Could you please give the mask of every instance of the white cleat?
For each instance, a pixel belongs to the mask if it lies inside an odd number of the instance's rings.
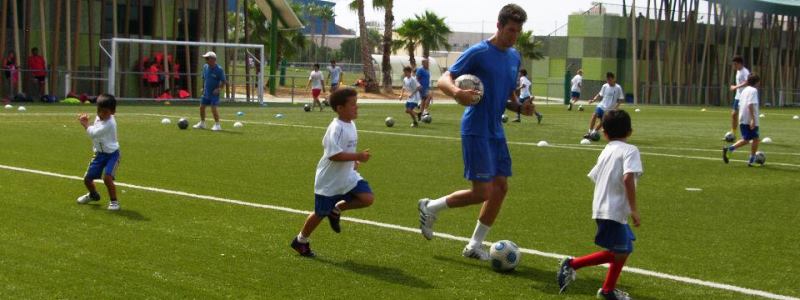
[[[432,200],[426,198],[419,200],[418,204],[418,208],[420,216],[420,227],[422,235],[428,240],[432,240],[433,236],[433,231],[432,227],[435,222],[437,217],[435,213],[429,211],[427,207],[428,203]]]
[[[91,198],[90,194],[88,193],[84,195],[77,198],[76,202],[79,204],[86,204],[93,201],[98,201],[99,199],[96,200]]]
[[[463,257],[477,259],[482,261],[486,261],[490,260],[490,257],[488,252],[487,252],[480,246],[473,248],[468,245],[463,249],[462,254]]]
[[[220,124],[217,124],[213,125],[213,126],[211,130],[214,131],[218,131],[222,130],[221,126]]]
[[[110,201],[108,207],[106,208],[110,211],[116,211],[120,210],[120,206],[118,202],[119,201]]]
[[[192,127],[195,129],[205,129],[205,125],[203,121],[199,122],[195,125]]]

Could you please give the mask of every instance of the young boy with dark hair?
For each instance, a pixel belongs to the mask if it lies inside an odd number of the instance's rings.
[[[737,55],[732,58],[733,67],[736,71],[735,78],[735,84],[730,86],[730,90],[735,92],[735,96],[732,104],[731,119],[731,130],[735,139],[737,128],[737,124],[739,120],[741,94],[746,86],[748,86],[747,82],[750,72],[744,65],[744,61],[741,55]]]
[[[605,112],[618,109],[625,96],[622,87],[616,83],[615,75],[611,72],[607,72],[606,77],[607,83],[602,86],[600,91],[593,99],[589,100],[590,104],[594,102],[599,98],[603,98],[597,106],[594,113],[592,115],[590,123],[589,132],[583,136],[585,138],[589,138],[601,128],[602,124],[598,124],[595,128],[596,121],[599,119],[602,123]]]
[[[322,141],[324,149],[323,155],[317,166],[315,180],[315,209],[307,218],[300,232],[291,243],[291,247],[298,252],[301,256],[314,257],[315,253],[311,250],[309,238],[311,234],[321,222],[323,218],[328,217],[332,229],[336,234],[340,232],[340,216],[342,211],[367,207],[373,203],[374,197],[368,182],[361,177],[357,170],[360,163],[367,162],[371,156],[368,149],[357,153],[357,131],[354,121],[357,117],[357,92],[349,88],[340,88],[329,96],[331,108],[339,115],[329,125]]]
[[[605,137],[610,141],[597,159],[597,163],[587,176],[595,183],[593,203],[593,217],[597,225],[595,244],[606,249],[584,256],[575,258],[567,257],[562,260],[557,275],[557,281],[561,292],[565,291],[567,287],[575,278],[577,269],[608,263],[609,267],[607,275],[602,287],[597,294],[600,299],[630,299],[629,294],[614,288],[627,258],[633,250],[634,235],[628,223],[628,217],[632,219],[635,226],[640,226],[640,216],[637,208],[636,193],[637,180],[644,173],[638,148],[627,143],[627,139],[632,133],[630,115],[623,110],[613,110],[606,113],[602,122]]]
[[[739,100],[738,116],[739,126],[742,138],[734,144],[728,146],[723,148],[723,161],[728,164],[731,153],[738,148],[751,142],[751,154],[748,161],[748,167],[753,165],[755,158],[755,154],[758,150],[760,142],[759,137],[759,100],[757,87],[760,82],[760,77],[754,73],[748,76],[746,83],[748,85],[742,91]]]
[[[519,72],[519,82],[517,88],[519,92],[519,103],[525,103],[526,101],[530,101],[534,111],[534,114],[537,118],[537,124],[538,122],[540,125],[543,115],[537,111],[533,102],[533,96],[530,91],[532,83],[528,78],[527,70],[523,68]],[[517,118],[512,122],[521,122],[521,113],[519,110],[517,113]]]
[[[418,108],[421,101],[420,92],[421,86],[419,82],[412,76],[412,72],[413,68],[409,66],[405,66],[403,70],[404,73],[403,86],[399,100],[403,100],[405,93],[408,92],[409,96],[405,104],[405,112],[411,116],[412,120],[411,127],[418,127],[418,121],[417,117],[421,119],[421,113],[419,116],[414,110]]]
[[[96,98],[97,112],[97,116],[93,124],[90,127],[87,113],[79,115],[79,121],[86,131],[89,136],[92,140],[95,154],[84,177],[84,183],[89,193],[78,198],[77,203],[82,204],[86,204],[93,201],[99,201],[101,198],[95,187],[94,180],[102,178],[108,190],[110,201],[107,209],[114,211],[121,209],[118,202],[114,181],[120,158],[119,144],[117,140],[116,122],[114,116],[116,109],[116,101],[114,95],[102,94]]]
[[[313,66],[314,70],[310,73],[309,77],[308,86],[312,93],[313,102],[311,107],[313,111],[313,108],[318,105],[321,112],[324,109],[319,99],[320,94],[325,91],[324,83],[324,79],[321,71],[319,69],[320,65],[316,63]]]

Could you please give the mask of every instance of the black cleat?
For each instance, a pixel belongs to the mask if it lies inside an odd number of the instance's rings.
[[[328,216],[329,221],[331,229],[336,233],[340,233],[341,231],[340,223],[341,213],[338,209],[333,209]]]
[[[727,147],[723,147],[722,152],[723,150],[723,159],[724,163],[728,164],[729,162],[729,151]]]
[[[302,256],[307,257],[314,257],[317,255],[311,250],[310,246],[310,242],[308,243],[300,243],[297,238],[296,236],[291,243],[291,247],[296,251]]]

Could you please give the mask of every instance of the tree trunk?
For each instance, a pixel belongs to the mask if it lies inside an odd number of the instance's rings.
[[[385,93],[392,93],[392,70],[390,61],[392,38],[392,30],[394,17],[393,14],[393,0],[386,0],[384,24],[383,48],[382,65],[382,77],[383,89]]]
[[[6,44],[7,20],[8,14],[4,13],[0,15],[0,57],[2,60],[2,65],[0,65],[0,69],[5,68],[6,48]],[[5,76],[0,76],[0,94],[7,85],[4,81]],[[8,0],[0,0],[2,3],[2,11],[8,11]],[[0,99],[7,94],[4,93],[0,95]],[[58,4],[60,5],[60,0],[59,0]]]
[[[357,0],[358,7],[359,25],[361,44],[361,56],[363,67],[363,72],[365,79],[365,91],[369,93],[378,93],[379,91],[378,85],[376,80],[375,71],[372,63],[372,59],[370,53],[370,48],[367,30],[365,23],[364,6],[364,0]]]
[[[321,44],[319,48],[326,56],[322,58],[326,60],[328,59],[328,51],[325,51],[326,43],[326,37],[329,21],[326,17],[326,19],[323,19],[323,27],[321,31]]]
[[[49,74],[48,81],[50,88],[52,94],[56,94],[55,88],[59,85],[55,82],[59,77],[57,71],[58,71],[60,55],[60,43],[61,31],[62,4],[63,0],[58,0],[56,3],[56,9],[55,30],[53,33],[52,42],[54,46],[53,64],[51,66],[51,70]],[[5,14],[2,15],[5,17]]]

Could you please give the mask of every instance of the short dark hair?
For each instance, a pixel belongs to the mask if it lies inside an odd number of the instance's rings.
[[[735,55],[732,60],[732,62],[739,63],[739,64],[743,64],[744,61],[743,60],[742,56],[738,55]]]
[[[38,48],[36,47],[34,47],[30,50],[33,52],[38,52]]]
[[[615,78],[615,74],[612,72],[608,72],[606,73],[606,77],[607,79],[611,78]]]
[[[321,66],[317,63],[316,62],[313,66],[313,67],[318,68]]]
[[[527,70],[523,68],[522,70],[521,68],[519,72],[524,76],[527,76],[528,74],[527,75]]]
[[[330,95],[330,105],[335,112],[339,106],[344,106],[351,97],[356,97],[358,92],[354,89],[345,87],[346,88],[341,88],[336,90],[335,92]]]
[[[506,4],[501,10],[498,16],[498,22],[501,26],[505,26],[509,21],[512,21],[520,24],[524,24],[527,20],[527,15],[525,11],[519,5],[513,4]]]
[[[406,66],[403,68],[403,72],[410,72],[412,71],[412,67],[410,66]]]
[[[602,122],[602,126],[607,135],[609,139],[619,139],[627,137],[632,130],[631,120],[630,116],[626,111],[622,110],[611,110],[606,112],[603,118]]]
[[[335,64],[336,63],[335,59],[331,59],[330,62],[331,64]]]
[[[115,112],[116,108],[116,100],[114,96],[109,94],[104,93],[97,96],[96,101],[98,109],[107,109],[111,111],[111,112]]]
[[[754,73],[752,73],[748,76],[747,81],[747,85],[750,86],[754,86],[760,82],[760,76]]]

